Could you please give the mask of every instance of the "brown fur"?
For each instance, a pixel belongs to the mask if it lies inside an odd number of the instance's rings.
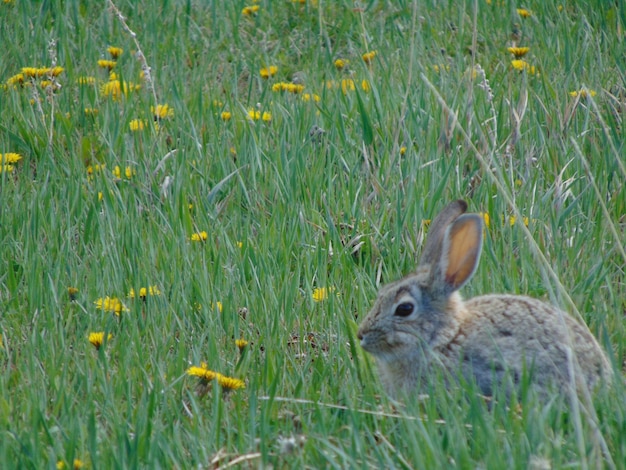
[[[544,393],[553,386],[562,387],[572,382],[578,387],[585,386],[592,388],[602,381],[611,382],[610,365],[603,351],[587,327],[553,306],[529,297],[508,295],[486,295],[463,301],[457,291],[472,277],[478,263],[482,242],[482,219],[475,214],[461,215],[467,206],[461,201],[456,201],[444,209],[434,222],[417,272],[381,288],[375,304],[360,326],[358,334],[362,347],[376,358],[382,383],[391,396],[417,389],[438,370],[451,377],[463,375],[466,380],[475,381],[483,394],[492,394],[495,385],[509,390],[518,386],[524,374],[528,375],[534,388]],[[406,306],[412,306],[411,314],[407,315]],[[397,309],[402,304],[406,309]]]

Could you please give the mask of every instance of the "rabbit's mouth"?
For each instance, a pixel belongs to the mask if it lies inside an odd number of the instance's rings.
[[[381,342],[384,347],[384,342],[380,341],[380,339],[376,340],[370,335],[362,335],[360,338],[360,344],[363,349],[372,354],[374,354],[381,349]]]
[[[382,333],[377,331],[371,331],[359,334],[360,344],[363,349],[369,353],[381,359],[391,356],[395,357],[399,354],[406,350],[412,350],[416,349],[417,343],[422,343],[412,334],[398,334],[398,332],[391,335]]]

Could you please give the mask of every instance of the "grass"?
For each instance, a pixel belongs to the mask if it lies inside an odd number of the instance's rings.
[[[75,459],[92,468],[185,468],[235,465],[326,468],[401,467],[623,468],[626,460],[626,396],[623,384],[626,299],[624,241],[626,203],[623,113],[626,93],[623,64],[626,11],[620,4],[600,1],[525,2],[532,16],[521,17],[514,2],[299,2],[264,0],[252,16],[241,13],[250,2],[116,1],[126,23],[101,2],[65,2],[6,1],[0,5],[2,45],[0,153],[17,152],[24,158],[0,175],[0,461],[12,468],[70,467]],[[481,264],[465,295],[495,292],[524,293],[547,300],[581,316],[612,357],[616,386],[593,397],[593,410],[583,400],[580,416],[560,394],[547,404],[522,395],[519,407],[485,403],[467,384],[447,390],[439,380],[416,402],[396,406],[383,395],[372,360],[359,347],[355,329],[373,302],[378,286],[414,269],[427,224],[446,202],[461,197],[490,218]],[[217,385],[199,395],[198,380],[185,372],[205,361],[211,370],[244,380],[247,388],[221,394]],[[96,61],[110,58],[109,45],[124,49],[113,70],[120,81],[141,86],[115,101],[104,87],[111,77]],[[6,85],[24,67],[63,66],[56,91],[40,86],[44,77]],[[524,59],[536,69],[514,70],[507,48],[513,40],[531,49]],[[118,316],[93,304],[106,296],[120,299],[127,309]],[[272,84],[295,79],[306,86],[301,94],[272,91]],[[113,335],[98,350],[87,341],[91,331]],[[129,298],[128,291],[156,286],[161,294]],[[174,114],[154,122],[153,108],[167,104]],[[274,64],[278,72],[263,80],[260,69]],[[328,288],[322,302],[312,299],[317,288]],[[207,231],[206,241],[191,241],[192,234]],[[241,352],[234,342],[240,337],[250,342]],[[144,130],[131,131],[132,120],[144,122]],[[377,54],[367,65],[361,55],[373,51]],[[79,77],[93,77],[94,84],[79,84]],[[250,109],[259,111],[260,120],[247,118]],[[341,71],[334,64],[338,58],[349,62]],[[149,65],[151,81],[140,75]],[[309,136],[315,125],[325,132]]]

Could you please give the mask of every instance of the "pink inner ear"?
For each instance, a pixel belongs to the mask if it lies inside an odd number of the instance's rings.
[[[457,289],[467,282],[473,273],[476,267],[481,246],[481,228],[480,223],[476,221],[476,218],[464,216],[458,219],[450,229],[448,236],[449,240],[448,252],[443,254],[447,257],[447,264],[445,272],[445,280],[448,285],[454,289]]]
[[[471,275],[474,267],[472,263],[472,256],[468,253],[463,254],[465,255],[461,255],[460,264],[455,267],[459,268],[455,271],[453,273],[450,268],[446,272],[446,282],[456,288],[460,287]]]

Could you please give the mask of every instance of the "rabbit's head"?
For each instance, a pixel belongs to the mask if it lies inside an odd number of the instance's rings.
[[[478,263],[482,245],[482,218],[476,214],[464,214],[468,204],[460,200],[449,204],[432,222],[417,271],[402,279],[382,287],[373,307],[361,324],[357,334],[362,347],[376,358],[386,387],[394,394],[394,387],[408,388],[406,383],[391,383],[408,380],[414,382],[419,379],[420,368],[428,367],[429,351],[440,345],[446,344],[458,333],[458,320],[465,312],[461,298],[457,292],[472,276]]]

